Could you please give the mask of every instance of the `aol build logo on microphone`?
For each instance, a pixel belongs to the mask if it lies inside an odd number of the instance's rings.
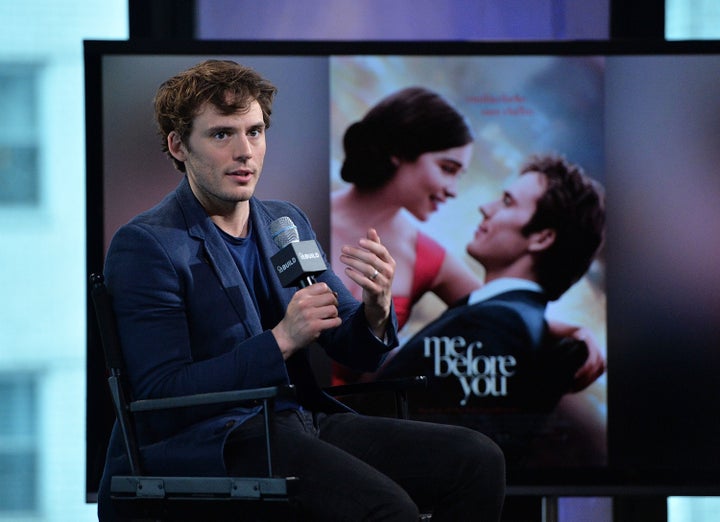
[[[424,337],[424,357],[433,359],[433,374],[439,378],[456,378],[461,386],[463,397],[460,402],[460,406],[466,406],[471,396],[482,397],[505,397],[508,393],[508,380],[516,373],[517,359],[511,355],[486,355],[482,353],[483,344],[479,341],[467,342],[463,336],[444,337]]]

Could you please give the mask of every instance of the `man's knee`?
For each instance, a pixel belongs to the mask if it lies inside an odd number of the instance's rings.
[[[417,506],[405,491],[399,488],[390,488],[386,490],[374,491],[369,495],[357,489],[348,492],[340,498],[331,498],[319,495],[309,498],[305,498],[300,502],[303,507],[302,512],[306,520],[334,522],[338,520],[352,521],[381,520],[389,520],[401,522],[417,522],[419,518],[419,512]]]
[[[419,518],[419,511],[417,506],[407,494],[394,496],[390,501],[378,506],[376,510],[366,520],[392,520],[412,522],[416,522]]]
[[[457,446],[460,453],[459,457],[473,468],[476,472],[480,473],[489,480],[495,479],[504,483],[505,477],[505,458],[502,450],[492,439],[481,433],[470,429],[462,428],[459,435],[460,440]]]

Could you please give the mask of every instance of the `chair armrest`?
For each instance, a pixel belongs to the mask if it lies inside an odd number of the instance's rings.
[[[143,399],[134,401],[129,404],[130,412],[143,412],[186,407],[217,404],[239,403],[246,402],[270,400],[280,397],[289,397],[294,396],[294,385],[282,385],[252,389],[217,392],[153,399]]]
[[[409,418],[408,397],[407,398],[408,390],[427,387],[429,381],[425,375],[384,380],[335,386],[323,389],[325,392],[333,396],[367,396],[371,394],[386,393],[391,393],[394,395],[395,410],[395,417],[405,419]],[[374,415],[383,415],[382,411],[375,411]],[[376,403],[371,409],[378,409]]]
[[[333,396],[337,396],[361,394],[387,392],[402,392],[410,389],[427,387],[428,381],[426,376],[412,376],[385,380],[357,383],[328,387],[323,390]]]

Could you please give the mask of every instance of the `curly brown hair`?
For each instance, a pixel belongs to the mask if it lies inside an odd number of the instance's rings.
[[[208,60],[194,66],[163,82],[159,88],[154,99],[155,115],[158,131],[162,139],[162,150],[170,157],[178,171],[185,172],[185,165],[171,155],[168,148],[168,135],[173,131],[177,132],[184,144],[191,132],[193,120],[204,103],[210,103],[221,113],[226,115],[247,111],[253,101],[257,101],[261,108],[266,128],[269,128],[273,102],[277,89],[272,83],[262,77],[254,70],[229,60]]]
[[[393,157],[412,162],[424,153],[444,150],[466,145],[474,140],[472,131],[464,116],[446,99],[437,93],[422,87],[407,87],[384,98],[371,108],[363,118],[349,126],[345,132],[343,142],[345,157],[341,170],[341,178],[361,190],[374,190],[387,183],[395,174],[397,167],[393,162]]]
[[[538,281],[552,301],[558,298],[584,275],[604,241],[606,215],[603,190],[599,183],[587,176],[580,166],[571,163],[561,156],[550,154],[531,156],[521,168],[520,175],[532,172],[543,174],[548,182],[545,192],[537,201],[535,213],[521,231],[526,235],[547,228],[555,230],[556,238],[552,245],[536,257],[535,268]]]

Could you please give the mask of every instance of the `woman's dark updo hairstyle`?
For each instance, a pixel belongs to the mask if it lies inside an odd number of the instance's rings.
[[[421,87],[410,87],[401,90],[383,99],[368,112],[363,119],[354,123],[346,130],[343,141],[345,158],[340,174],[344,181],[354,184],[356,188],[363,190],[376,189],[390,180],[398,167],[392,161],[393,157],[410,162],[415,161],[421,154],[460,147],[472,142],[474,138],[471,130],[464,117],[446,100],[438,94]]]

